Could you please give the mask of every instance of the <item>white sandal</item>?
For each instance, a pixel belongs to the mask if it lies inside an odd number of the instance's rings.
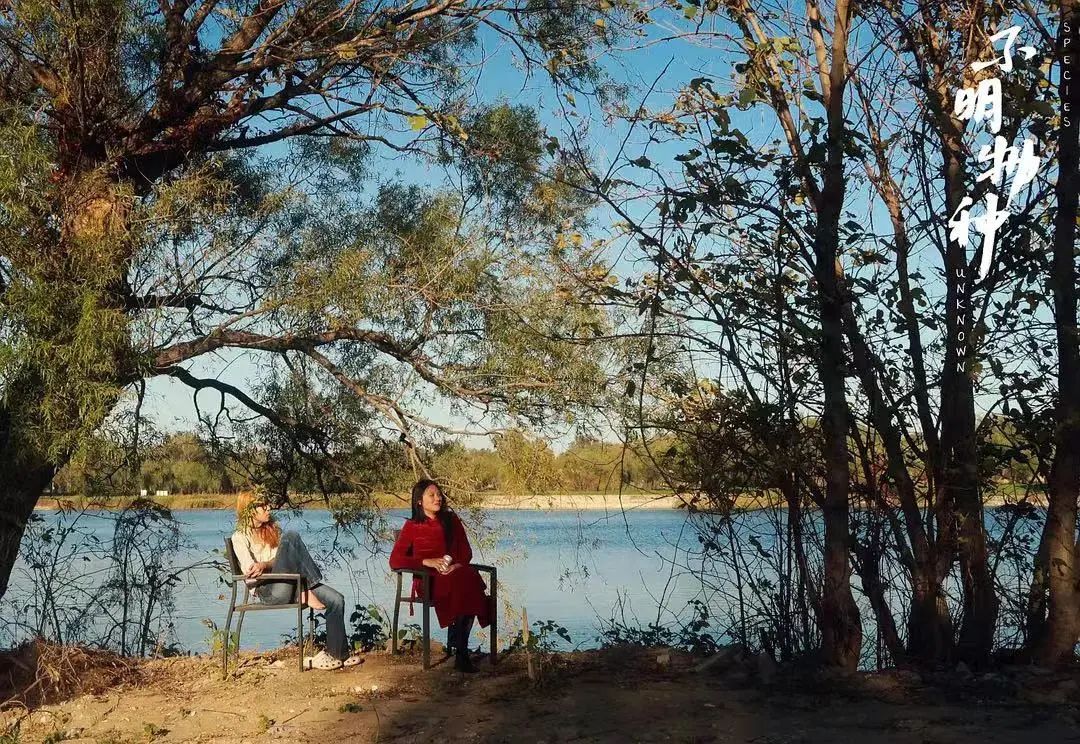
[[[331,670],[341,668],[343,664],[342,661],[335,659],[324,651],[321,651],[313,657],[305,657],[305,669]]]
[[[342,662],[342,666],[346,668],[359,665],[363,663],[364,659],[361,655],[355,654],[349,657]]]

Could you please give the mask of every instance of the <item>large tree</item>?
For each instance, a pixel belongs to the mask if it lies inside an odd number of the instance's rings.
[[[286,434],[289,447],[310,462],[343,452],[334,434],[357,435],[338,399],[344,394],[405,434],[433,395],[477,402],[481,415],[534,415],[551,402],[567,403],[596,371],[578,355],[569,359],[551,338],[589,320],[552,302],[556,263],[574,260],[566,252],[535,251],[581,220],[585,206],[568,185],[574,174],[546,151],[542,124],[528,110],[478,101],[472,85],[491,42],[503,39],[519,60],[578,88],[596,83],[587,48],[610,32],[579,2],[436,0],[395,4],[358,0],[18,0],[0,4],[0,382],[0,597],[4,592],[28,516],[55,473],[116,408],[124,393],[162,374],[245,407]],[[271,377],[245,390],[242,380],[199,375],[196,359],[241,352],[266,358]],[[452,172],[456,190],[420,189],[386,182],[390,155],[421,158],[435,173]],[[297,387],[306,394],[303,406],[279,393]]]

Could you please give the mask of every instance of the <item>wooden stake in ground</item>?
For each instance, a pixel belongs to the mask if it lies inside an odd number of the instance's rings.
[[[523,607],[522,614],[522,635],[527,662],[527,670],[528,676],[531,681],[536,681],[537,677],[535,662],[530,650],[530,633],[527,613],[527,609]]]

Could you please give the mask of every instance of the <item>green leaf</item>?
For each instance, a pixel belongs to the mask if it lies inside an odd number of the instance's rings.
[[[685,18],[689,20],[693,20],[696,16],[698,11],[698,7],[693,5],[688,5],[684,7],[684,14]]]
[[[407,118],[412,130],[417,131],[421,130],[428,126],[429,120],[425,115],[414,115]]]

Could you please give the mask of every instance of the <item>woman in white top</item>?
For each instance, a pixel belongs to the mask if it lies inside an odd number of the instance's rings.
[[[303,592],[301,599],[304,603],[316,610],[324,611],[327,639],[326,648],[311,659],[310,666],[319,669],[332,669],[358,664],[361,660],[359,656],[349,655],[344,622],[344,598],[341,593],[322,583],[322,574],[310,555],[299,534],[293,531],[282,532],[265,499],[249,492],[241,492],[236,499],[237,527],[231,539],[239,564],[248,584],[261,601],[268,604],[286,604],[294,601],[294,585],[285,582],[275,581],[258,582],[258,577],[265,573],[291,573],[303,575],[310,590]]]

